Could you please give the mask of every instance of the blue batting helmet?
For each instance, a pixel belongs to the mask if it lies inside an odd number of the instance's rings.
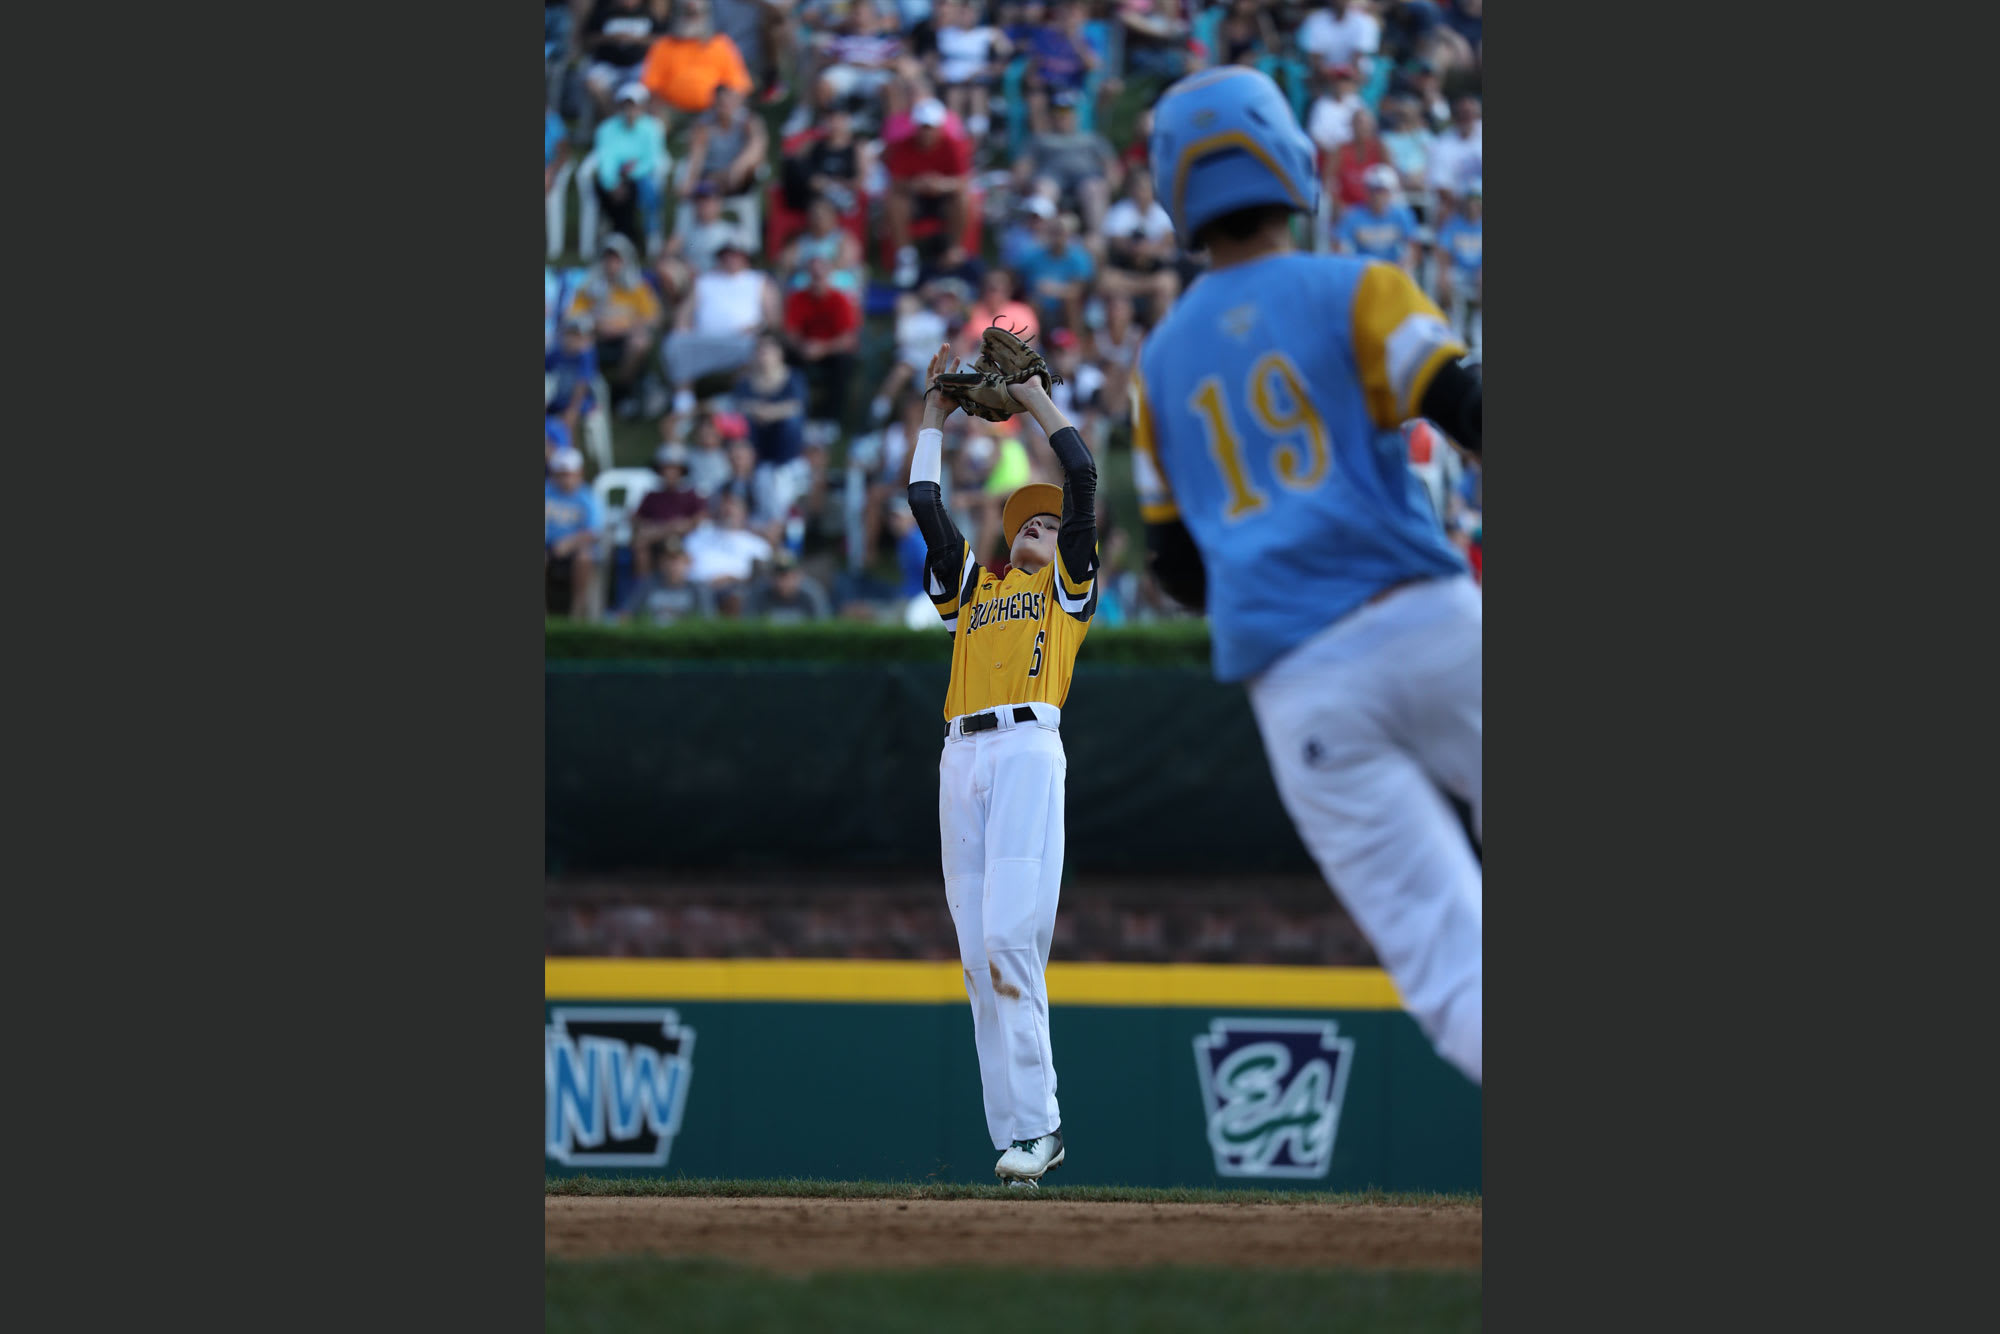
[[[1311,213],[1321,197],[1314,145],[1299,124],[1284,93],[1270,77],[1252,68],[1231,65],[1209,69],[1177,81],[1156,102],[1150,150],[1156,197],[1169,212],[1183,245],[1191,245],[1194,234],[1214,218],[1255,205],[1280,205]]]

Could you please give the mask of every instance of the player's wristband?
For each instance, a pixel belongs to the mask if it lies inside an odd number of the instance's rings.
[[[941,430],[934,428],[923,428],[918,433],[914,450],[909,481],[941,483],[942,475],[941,455],[943,438]]]

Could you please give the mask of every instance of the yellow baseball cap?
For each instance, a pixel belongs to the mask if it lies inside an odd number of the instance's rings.
[[[1035,514],[1046,513],[1061,517],[1063,510],[1063,491],[1061,487],[1046,483],[1031,483],[1016,490],[1008,499],[1003,509],[1003,530],[1010,548],[1023,524]]]

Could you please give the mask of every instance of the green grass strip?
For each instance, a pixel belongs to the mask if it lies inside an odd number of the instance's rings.
[[[545,1262],[545,1329],[548,1334],[631,1334],[808,1330],[815,1334],[1000,1334],[1241,1334],[1269,1330],[1295,1334],[1467,1334],[1480,1328],[1480,1275],[1448,1272],[1255,1270],[1160,1267],[1130,1270],[943,1268],[903,1271],[831,1271],[793,1278],[715,1262],[619,1259]]]
[[[1052,1199],[1073,1201],[1183,1204],[1380,1205],[1403,1207],[1480,1207],[1481,1195],[1383,1191],[1329,1192],[1255,1189],[1163,1188],[1046,1184],[1035,1192],[997,1185],[920,1182],[844,1181],[798,1178],[717,1180],[681,1177],[601,1177],[546,1177],[547,1196],[643,1196],[721,1198],[779,1197],[795,1198],[929,1200]]]

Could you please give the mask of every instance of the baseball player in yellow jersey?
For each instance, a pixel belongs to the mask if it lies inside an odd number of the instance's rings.
[[[1002,529],[1010,545],[1008,561],[993,569],[983,567],[941,502],[941,425],[957,405],[941,393],[928,397],[913,456],[908,495],[927,547],[927,590],[954,639],[940,770],[939,814],[943,870],[971,1007],[987,1124],[998,1158],[996,1177],[1029,1187],[1064,1160],[1045,982],[1063,861],[1066,760],[1058,729],[1074,661],[1098,604],[1094,464],[1080,435],[1053,405],[1043,385],[1031,380],[1007,391],[1042,427],[1066,476],[1065,485],[1029,484],[1014,492],[1004,507]],[[948,344],[931,364],[928,383],[952,366]]]

